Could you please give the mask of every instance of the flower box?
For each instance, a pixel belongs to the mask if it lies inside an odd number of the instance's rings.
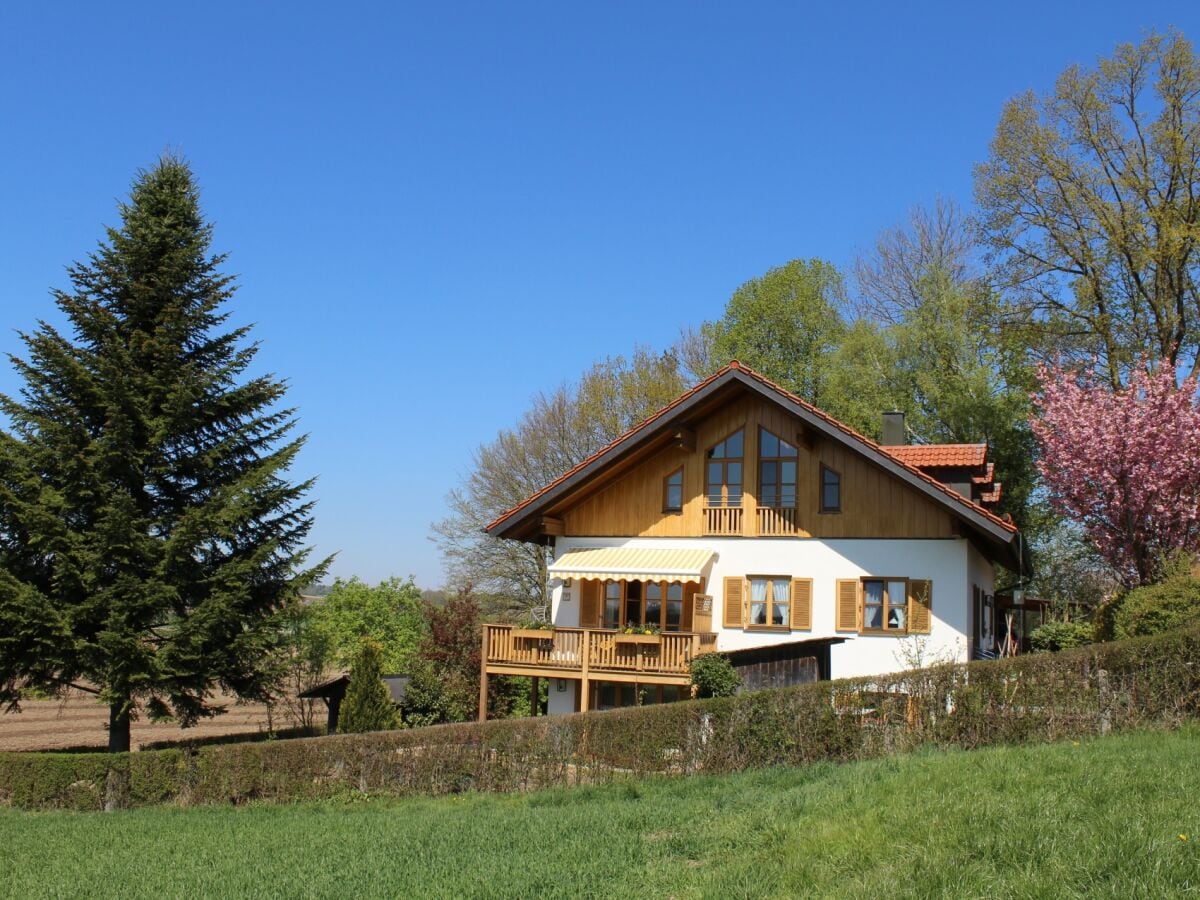
[[[541,640],[552,640],[554,636],[554,629],[514,628],[511,633],[514,639]]]
[[[618,633],[614,639],[619,643],[642,644],[659,644],[661,639],[660,634],[622,633]]]

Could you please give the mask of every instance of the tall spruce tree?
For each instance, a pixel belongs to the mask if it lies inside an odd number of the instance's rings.
[[[29,358],[11,358],[24,383],[20,398],[0,397],[11,430],[0,429],[0,702],[13,709],[26,686],[61,692],[71,685],[96,692],[110,710],[109,750],[129,750],[131,719],[140,705],[152,717],[173,716],[184,726],[221,711],[211,700],[216,687],[246,698],[262,698],[269,688],[275,613],[328,564],[308,565],[312,502],[304,500],[312,482],[290,483],[285,474],[305,439],[294,435],[294,410],[280,407],[286,384],[273,376],[247,377],[257,345],[246,342],[247,328],[224,328],[235,279],[219,270],[226,257],[210,253],[212,226],[203,219],[193,175],[185,161],[167,155],[151,170],[137,173],[119,228],[112,228],[88,261],[68,268],[72,291],[55,291],[55,303],[70,322],[70,338],[45,322],[23,337]]]

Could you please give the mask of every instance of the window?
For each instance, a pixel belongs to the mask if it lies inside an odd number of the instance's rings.
[[[665,631],[679,631],[685,628],[684,585],[678,582],[607,581],[604,583],[605,601],[603,627],[614,628],[630,625],[654,625]]]
[[[591,708],[601,710],[634,706],[675,702],[690,698],[689,687],[673,685],[637,684],[627,682],[619,683],[601,681],[593,683]]]
[[[682,512],[683,500],[683,467],[679,468],[664,478],[663,507],[664,512]]]
[[[904,579],[868,579],[863,581],[863,631],[907,632],[908,628],[908,582]]]
[[[821,504],[820,511],[824,513],[841,512],[840,474],[822,464],[820,468],[821,486]]]
[[[605,596],[604,605],[603,626],[607,628],[615,628],[622,624],[622,583],[617,581],[605,581],[604,586]]]
[[[836,580],[835,630],[841,632],[856,632],[879,635],[930,634],[932,630],[933,581],[926,579],[891,577],[867,577]]]
[[[708,450],[706,472],[706,498],[709,507],[740,507],[743,493],[743,431],[739,430]]]
[[[759,430],[759,505],[765,507],[794,508],[796,503],[797,448],[763,428]]]
[[[749,627],[774,627],[785,628],[789,627],[789,615],[791,578],[783,576],[751,576],[749,580],[750,592]]]

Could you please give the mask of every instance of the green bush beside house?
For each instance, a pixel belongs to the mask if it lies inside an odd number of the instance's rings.
[[[1115,611],[1113,621],[1114,631],[1116,638],[1125,638],[1161,634],[1200,622],[1200,581],[1189,572],[1178,572],[1156,584],[1134,589],[1125,596]]]

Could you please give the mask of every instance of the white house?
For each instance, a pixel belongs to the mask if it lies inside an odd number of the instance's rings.
[[[983,621],[997,563],[1018,571],[1025,563],[1018,529],[988,509],[1000,498],[984,445],[904,445],[902,416],[885,415],[883,446],[863,436],[735,361],[487,526],[490,535],[551,546],[551,631],[485,625],[481,679],[481,717],[489,676],[509,674],[551,678],[549,709],[552,713],[676,699],[688,694],[690,660],[706,652],[725,651],[757,669],[755,684],[889,673],[915,658],[965,659],[990,625]]]

